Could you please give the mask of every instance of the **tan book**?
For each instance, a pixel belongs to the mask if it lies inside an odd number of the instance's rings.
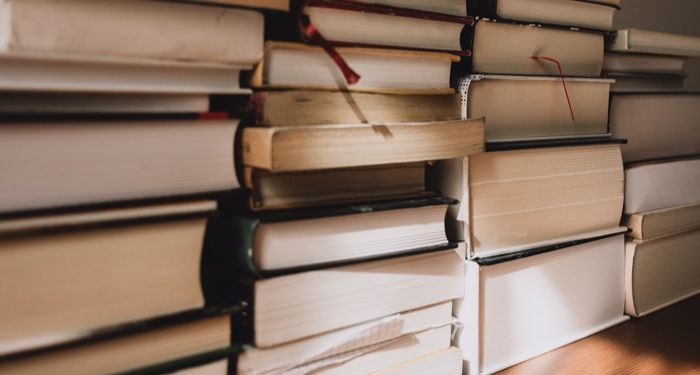
[[[246,167],[244,169],[246,187],[252,190],[250,205],[253,210],[282,209],[300,207],[366,202],[424,196],[428,194],[425,189],[425,162],[333,169],[327,170],[280,173],[273,173],[264,170]]]
[[[227,5],[259,8],[276,10],[283,11],[289,11],[290,5],[290,0],[188,0],[192,2],[207,3]]]
[[[540,138],[597,137],[608,135],[608,108],[610,87],[612,80],[572,78],[565,78],[567,92],[565,92],[561,79],[552,77],[510,76],[498,75],[471,75],[462,79],[460,86],[462,97],[462,118],[483,117],[487,119],[486,133],[485,137],[487,142],[511,141]],[[569,99],[572,105],[569,109]]]
[[[632,230],[627,234],[632,238],[639,240],[646,240],[686,231],[694,230],[700,227],[700,204],[692,204],[676,207],[661,209],[628,215],[624,218],[623,224]]]
[[[256,91],[254,98],[256,122],[263,126],[280,126],[371,123],[416,122],[460,120],[460,96],[455,94],[449,95],[438,95],[420,94],[410,95],[309,90]]]
[[[102,336],[98,339],[15,357],[0,361],[0,371],[4,374],[80,374],[121,373],[139,370],[149,367],[151,372],[159,372],[156,366],[168,366],[168,361],[197,361],[196,356],[207,355],[227,348],[231,341],[231,328],[229,315],[218,316],[164,325],[126,334],[118,334],[113,337]],[[222,369],[220,362],[214,369]],[[181,374],[194,374],[184,370]],[[174,290],[164,291],[166,295]]]
[[[239,187],[234,168],[233,140],[239,120],[179,120],[123,120],[101,121],[90,120],[60,121],[4,122],[0,128],[0,200],[1,213],[161,197],[188,195],[209,192],[230,190]]]
[[[285,172],[400,163],[445,159],[465,156],[483,151],[484,119],[473,120],[437,122],[424,123],[335,125],[277,127],[273,128],[246,128],[242,135],[243,151],[243,163],[248,166],[275,172]]]
[[[624,162],[635,162],[640,161],[700,154],[700,94],[680,93],[672,94],[668,93],[658,94],[654,93],[642,94],[612,94],[610,112],[610,130],[614,138],[628,139],[628,143],[622,147]]]
[[[453,249],[416,255],[397,257],[345,266],[321,269],[259,280],[253,284],[253,311],[254,343],[256,347],[267,348],[405,311],[452,300],[464,294],[464,259]]]
[[[130,322],[202,307],[204,302],[200,280],[200,260],[207,214],[217,209],[213,200],[120,208],[0,220],[0,293],[3,299],[0,309],[0,355],[88,337],[96,330]]]
[[[354,47],[337,47],[337,52],[345,59],[349,66],[361,76],[360,81],[352,85],[347,85],[345,79],[337,65],[320,47],[297,43],[267,41],[265,48],[265,57],[263,62],[258,65],[251,79],[251,86],[260,88],[307,89],[318,89],[369,92],[389,94],[450,94],[455,92],[450,86],[451,63],[459,61],[459,56],[446,53],[390,49]]]
[[[593,1],[563,0],[490,0],[476,4],[470,15],[496,19],[500,18],[508,20],[569,26],[601,30],[612,30],[613,22],[613,16],[618,7]]]
[[[630,52],[656,54],[675,56],[692,56],[696,57],[700,56],[700,37],[689,36],[665,33],[653,31],[634,29],[618,30],[612,44],[607,48],[611,51],[618,52]]]
[[[166,94],[106,93],[22,92],[0,91],[0,113],[7,114],[115,114],[122,113],[126,114],[177,113],[200,113],[210,111],[209,94],[186,94],[180,95]]]
[[[95,0],[91,1],[69,0],[58,2],[47,0],[5,0],[0,3],[0,11],[4,16],[0,28],[0,54],[25,53],[39,53],[61,55],[122,57],[186,61],[213,62],[251,66],[263,57],[263,15],[255,11],[230,8],[208,7],[193,4],[155,1],[151,2]]]
[[[438,162],[435,181],[431,183],[444,195],[457,199],[461,202],[458,208],[453,208],[448,214],[447,227],[449,238],[453,240],[467,240],[470,244],[469,257],[488,257],[578,239],[603,235],[618,227],[623,208],[624,188],[624,174],[619,143],[575,146],[532,148],[480,153],[467,158]]]
[[[455,347],[450,348],[414,359],[395,366],[390,367],[371,373],[371,375],[419,375],[431,373],[440,374],[461,374],[463,370],[463,366],[462,351]]]
[[[606,72],[636,74],[652,74],[681,75],[685,75],[684,65],[687,58],[674,56],[627,53],[605,52],[603,70]]]
[[[679,301],[692,296],[700,292],[700,274],[697,270],[700,266],[700,252],[697,247],[700,242],[700,229],[650,240],[628,240],[626,244],[626,265],[625,273],[626,293],[625,310],[627,314],[638,317],[646,315]]]
[[[557,64],[550,62],[532,59],[533,55],[554,58],[560,63],[564,76],[585,77],[600,77],[603,63],[603,38],[602,34],[500,22],[478,21],[475,26],[472,51],[472,71],[476,73],[560,76]]]

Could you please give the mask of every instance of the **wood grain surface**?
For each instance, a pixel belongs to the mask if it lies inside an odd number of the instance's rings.
[[[638,319],[634,319],[530,360],[514,366],[499,373],[503,375],[538,374],[700,374],[700,295]]]

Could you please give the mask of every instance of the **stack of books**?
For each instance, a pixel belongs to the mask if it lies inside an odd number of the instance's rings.
[[[200,273],[206,222],[218,210],[214,193],[229,192],[239,187],[232,146],[239,121],[224,113],[214,113],[209,94],[219,94],[233,102],[251,92],[241,87],[238,77],[263,57],[263,14],[253,9],[197,5],[178,2],[4,0],[0,58],[0,290],[0,373],[69,373],[170,372],[203,365],[223,373],[232,350],[229,312],[206,308]]]
[[[610,37],[612,16],[619,5],[615,2],[559,1],[499,1],[475,2],[470,15],[479,15],[474,31],[470,74],[460,81],[463,117],[486,116],[486,152],[463,159],[441,162],[429,173],[433,183],[445,194],[464,202],[451,211],[448,226],[449,238],[466,241],[468,254],[465,298],[455,310],[464,325],[456,340],[464,352],[465,366],[470,374],[491,373],[624,321],[624,228],[619,226],[623,207],[624,174],[620,140],[611,139],[608,129],[608,105],[611,80],[601,78],[605,39]]]
[[[444,219],[448,207],[458,202],[425,188],[425,164],[439,160],[465,157],[484,150],[484,120],[461,120],[458,96],[450,84],[451,67],[462,52],[459,35],[469,22],[465,7],[446,0],[413,8],[413,1],[392,1],[391,5],[346,1],[310,1],[292,3],[292,13],[269,14],[266,20],[266,39],[264,57],[251,76],[253,94],[240,136],[241,174],[248,195],[221,200],[221,214],[210,221],[206,234],[203,279],[210,304],[224,307],[244,303],[247,312],[233,321],[234,340],[246,347],[234,363],[238,374],[306,374],[420,373],[427,368],[442,368],[445,373],[460,373],[462,365],[461,352],[450,344],[455,322],[452,317],[452,300],[464,295],[464,249],[447,239]]]
[[[639,86],[634,88],[635,92],[614,93],[611,100],[611,132],[616,136],[630,140],[622,149],[626,169],[625,212],[623,223],[631,229],[626,245],[626,312],[633,316],[641,316],[698,293],[700,289],[700,280],[696,271],[700,264],[697,249],[700,221],[697,205],[700,201],[700,158],[700,133],[698,126],[700,119],[700,94],[681,92],[682,78],[680,84],[670,90],[659,83],[668,81],[666,77],[657,78],[658,85]],[[685,56],[700,56],[700,38],[631,29],[619,31],[609,49],[618,52],[620,62],[626,62],[627,67],[665,73],[681,73]]]
[[[611,90],[618,93],[630,92],[635,93],[649,92],[653,93],[666,92],[679,92],[683,90],[685,75],[684,64],[689,57],[700,57],[700,38],[635,29],[625,29],[617,31],[611,43],[607,46],[605,56],[603,69],[608,77],[616,79]]]

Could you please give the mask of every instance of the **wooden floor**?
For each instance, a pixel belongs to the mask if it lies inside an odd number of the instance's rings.
[[[639,319],[633,319],[599,333],[517,365],[499,373],[504,375],[527,374],[671,374],[700,374],[700,295],[694,297]]]

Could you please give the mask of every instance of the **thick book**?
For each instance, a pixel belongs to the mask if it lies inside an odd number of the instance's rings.
[[[644,74],[652,74],[675,75],[681,76],[685,75],[684,65],[687,58],[685,57],[646,54],[628,53],[606,52],[604,58],[603,71],[609,73]]]
[[[425,162],[412,163],[381,165],[375,166],[281,173],[272,173],[268,171],[248,167],[244,167],[245,185],[250,191],[249,207],[254,211],[325,206],[356,203],[364,203],[405,198],[417,198],[434,194],[425,189]]]
[[[245,186],[250,190],[249,207],[255,211],[308,207],[330,206],[343,204],[362,203],[429,196],[434,194],[425,189],[425,162],[382,165],[366,167],[345,168],[283,173],[272,173],[259,169],[244,167]]]
[[[486,117],[488,124],[485,128],[485,142],[497,142],[545,138],[600,137],[608,135],[608,112],[610,87],[613,81],[602,79],[565,78],[563,83],[561,78],[547,77],[493,75],[481,75],[475,74],[463,78],[460,82],[459,86],[462,97],[462,118]]]
[[[539,355],[617,324],[628,319],[624,314],[625,294],[624,274],[625,264],[624,234],[619,234],[551,251],[500,262],[485,264],[468,260],[465,282],[466,293],[463,301],[458,301],[458,318],[464,322],[464,328],[457,340],[464,353],[465,369],[470,374],[489,374]]]
[[[450,15],[465,17],[467,16],[467,3],[462,0],[433,0],[429,2],[413,0],[351,0],[355,2],[380,5],[404,9],[411,9],[433,13],[445,14]]]
[[[250,342],[258,348],[267,348],[402,312],[452,300],[464,294],[464,268],[463,257],[455,249],[428,252],[328,268],[319,269],[259,279],[241,276],[241,268],[235,265],[238,255],[228,248],[213,249],[209,246],[205,252],[205,265],[208,271],[203,273],[207,301],[213,306],[239,304],[241,300],[246,300],[250,310],[245,326]]]
[[[500,74],[588,77],[600,77],[603,63],[604,38],[603,34],[547,27],[481,20],[475,24],[472,41],[471,72],[477,73]],[[555,59],[558,63],[532,57],[544,57]]]
[[[199,366],[206,363],[219,362],[214,368],[226,370],[228,357],[234,355],[239,349],[231,346],[232,333],[229,315],[194,311],[190,313],[181,314],[130,324],[117,329],[100,332],[92,337],[45,349],[23,353],[13,356],[0,357],[0,371],[4,374],[83,374],[114,373],[139,375],[171,373],[191,374]],[[168,294],[173,290],[162,293]]]
[[[450,199],[439,197],[423,198],[312,209],[301,211],[284,211],[261,213],[232,213],[237,202],[224,202],[223,214],[211,219],[207,231],[206,246],[212,246],[214,251],[225,251],[238,258],[238,267],[254,275],[266,274],[293,269],[305,269],[349,262],[445,248],[451,246],[445,235],[444,218],[448,206],[457,202]]]
[[[625,214],[632,214],[692,204],[700,202],[700,158],[696,157],[635,163],[628,165],[625,171],[626,188],[625,193]]]
[[[258,65],[251,79],[251,85],[256,88],[299,89],[305,90],[314,89],[369,92],[388,94],[451,94],[455,92],[450,86],[451,64],[459,60],[457,56],[446,53],[359,47],[340,47],[335,49],[362,78],[354,85],[347,85],[342,72],[331,57],[320,47],[297,43],[268,41],[264,61]]]
[[[216,208],[215,201],[194,201],[144,206],[137,206],[36,216],[0,219],[0,292],[4,301],[0,306],[0,355],[46,346],[89,336],[96,330],[125,323],[202,307],[204,302],[200,280],[200,262],[207,218]]]
[[[612,30],[613,24],[613,16],[620,6],[595,2],[571,0],[467,0],[469,16],[517,21],[529,23],[536,23],[604,30]]]
[[[303,41],[320,44],[384,47],[405,49],[462,52],[467,43],[463,36],[473,23],[473,19],[463,14],[457,15],[431,12],[415,8],[433,7],[438,4],[413,1],[363,1],[329,0],[296,1],[292,1],[292,13],[272,15],[266,19],[266,37],[271,40],[296,41]]]
[[[5,0],[0,3],[0,11],[4,16],[1,29],[0,54],[7,55],[20,54],[58,56],[66,55],[75,56],[123,57],[175,61],[191,61],[246,65],[251,66],[263,57],[263,15],[255,11],[230,8],[212,7],[178,2],[142,2],[98,0],[94,1],[68,0],[59,3],[49,0]]]
[[[233,142],[238,120],[188,120],[184,119],[162,120],[110,120],[102,121],[85,119],[58,121],[19,121],[3,123],[0,127],[0,198],[0,213],[34,210],[100,203],[197,194],[220,191],[229,191],[239,186],[234,170]]]
[[[259,91],[253,94],[250,107],[254,123],[263,126],[280,126],[337,124],[415,122],[446,121],[460,119],[460,95],[454,94],[441,95],[419,94],[408,95],[361,92],[353,91],[345,92],[322,90],[276,90],[272,91]]]
[[[647,93],[649,94],[620,94],[612,95],[611,101],[610,128],[613,137],[627,139],[628,143],[622,147],[624,162],[633,162],[663,158],[700,154],[700,94],[690,93],[666,94]]]
[[[483,151],[484,143],[484,119],[418,123],[367,124],[299,126],[275,127],[271,128],[257,127],[244,128],[242,138],[243,164],[250,167],[276,172],[285,172],[327,169],[400,163],[446,159],[465,156]]]
[[[510,253],[551,244],[603,234],[618,226],[623,209],[624,187],[624,173],[619,143],[602,143],[598,144],[518,149],[482,153],[466,158],[438,162],[430,174],[431,188],[446,196],[458,199],[461,203],[448,211],[446,227],[450,240],[466,240],[469,245],[469,258],[478,258]]]
[[[697,202],[689,204],[625,215],[623,219],[623,225],[629,227],[630,231],[627,236],[636,240],[647,240],[693,230],[700,229],[700,199]]]
[[[607,48],[609,51],[656,54],[675,56],[681,56],[696,57],[700,56],[700,37],[689,36],[657,32],[653,31],[634,29],[624,29],[617,31],[616,35],[612,42]]]
[[[625,310],[630,315],[638,317],[646,315],[679,301],[697,294],[700,290],[700,275],[698,271],[700,264],[700,252],[697,247],[700,242],[700,230],[694,230],[649,240],[629,240],[626,244],[626,263],[625,272],[626,296]]]
[[[455,322],[452,316],[452,302],[442,303],[403,312],[285,344],[269,348],[248,347],[239,355],[236,367],[238,375],[272,375],[298,372],[328,375],[335,374],[368,374],[388,368],[401,365],[406,362],[450,348],[452,328]]]
[[[610,90],[613,93],[652,93],[654,94],[669,93],[681,94],[684,93],[685,76],[650,74],[636,74],[614,73],[608,73],[607,77],[614,80]]]

